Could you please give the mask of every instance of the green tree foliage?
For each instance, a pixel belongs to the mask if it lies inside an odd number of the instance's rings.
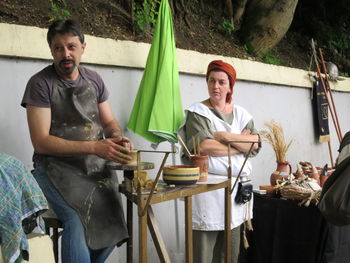
[[[160,0],[144,0],[141,2],[136,2],[134,6],[135,10],[135,21],[136,25],[139,30],[144,31],[149,29],[149,27],[153,27],[155,25],[158,13],[159,3],[160,5]]]
[[[315,39],[319,45],[335,50],[344,56],[350,57],[350,4],[348,0],[339,0],[335,1],[331,0],[300,0],[296,10],[296,12],[291,30],[299,32]]]
[[[218,31],[222,34],[226,36],[230,36],[232,35],[234,31],[234,27],[232,23],[228,20],[224,18],[222,23],[218,25]]]

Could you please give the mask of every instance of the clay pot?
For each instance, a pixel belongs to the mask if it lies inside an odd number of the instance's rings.
[[[314,173],[310,173],[308,176],[313,179],[317,181],[318,184],[321,185],[320,180],[320,174],[317,172],[312,172]]]
[[[270,179],[270,183],[273,187],[274,186],[276,185],[278,180],[282,180],[284,178],[288,178],[288,177],[292,172],[292,168],[289,162],[277,162],[277,166],[276,171],[271,174]]]
[[[297,165],[297,170],[295,174],[294,173],[295,178],[300,179],[298,178],[302,178],[304,177],[304,173],[300,164]]]
[[[190,159],[190,163],[192,166],[199,167],[199,174],[200,174],[198,182],[203,182],[207,181],[208,173],[208,156],[206,155],[192,155]]]
[[[311,169],[308,169],[306,172],[306,173],[308,177],[313,179],[316,180],[319,185],[320,185],[320,174],[316,167],[315,166],[311,164]]]
[[[135,149],[133,150],[131,150],[129,154],[132,159],[126,163],[128,164],[126,165],[133,166],[137,166],[137,152],[139,152]]]

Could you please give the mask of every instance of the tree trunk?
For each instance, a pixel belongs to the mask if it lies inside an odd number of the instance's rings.
[[[233,22],[233,8],[231,0],[227,0],[225,1],[226,9],[228,14],[229,20],[232,24]]]
[[[248,0],[237,0],[236,2],[236,6],[235,11],[233,17],[233,22],[235,26],[235,30],[238,30],[240,27],[242,18],[245,11]]]
[[[255,54],[260,56],[264,55],[279,42],[286,33],[291,25],[298,0],[250,0],[241,30],[244,41],[250,51]]]

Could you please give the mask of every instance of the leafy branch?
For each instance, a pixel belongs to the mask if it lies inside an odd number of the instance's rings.
[[[53,22],[53,21],[62,19],[66,19],[71,16],[71,12],[68,10],[60,8],[60,7],[51,0],[50,0],[51,6],[51,10],[49,14],[49,18],[50,16],[49,22]],[[65,8],[66,7],[66,3],[65,0],[61,0]]]

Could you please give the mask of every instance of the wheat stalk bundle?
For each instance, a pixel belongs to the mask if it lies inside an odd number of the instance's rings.
[[[279,162],[285,162],[286,160],[286,154],[292,142],[292,139],[288,144],[285,139],[282,126],[278,123],[274,121],[269,121],[271,122],[266,122],[264,123],[268,130],[264,130],[260,131],[260,135],[262,136],[262,139],[272,145],[274,151],[276,156],[276,161]]]

